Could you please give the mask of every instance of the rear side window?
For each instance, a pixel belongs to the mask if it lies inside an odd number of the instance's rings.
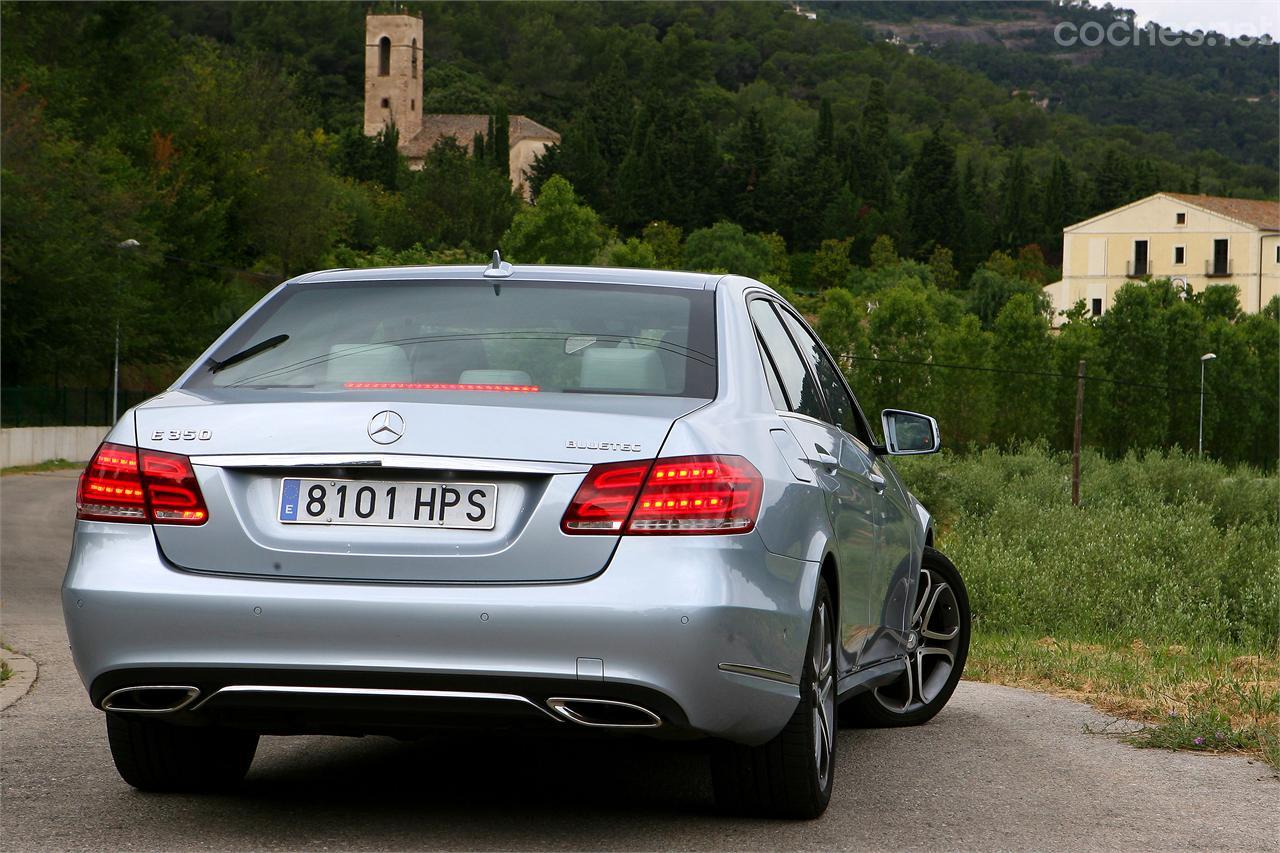
[[[798,320],[783,310],[782,315],[786,324],[804,357],[815,371],[835,424],[850,434],[859,435],[854,405],[838,371],[814,336]]]
[[[263,306],[212,356],[215,363],[275,337],[287,335],[287,340],[219,370],[206,364],[187,381],[188,388],[286,388],[351,391],[374,388],[417,390],[469,390],[479,386],[552,392],[712,398],[716,390],[716,349],[712,292],[647,286],[503,282],[497,292],[489,280],[307,284],[288,289]]]
[[[766,369],[773,365],[786,398],[786,406],[788,410],[826,421],[828,417],[820,395],[805,365],[772,306],[766,300],[756,299],[749,302],[749,311],[757,330],[762,347],[762,356]]]

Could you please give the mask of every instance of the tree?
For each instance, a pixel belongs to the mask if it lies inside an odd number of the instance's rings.
[[[852,373],[854,366],[851,358],[866,352],[866,333],[863,323],[866,317],[866,309],[844,288],[834,287],[824,292],[819,310],[815,329],[847,374]]]
[[[956,211],[959,207],[954,149],[944,137],[939,125],[926,140],[912,165],[908,181],[910,188],[908,206],[911,230],[918,257],[928,257],[935,247],[951,245],[955,238]]]
[[[929,258],[928,264],[932,273],[932,278],[935,286],[944,291],[955,289],[958,285],[959,276],[953,265],[953,252],[945,246],[940,245],[935,247]]]
[[[922,411],[929,403],[930,369],[922,365],[931,358],[935,336],[939,328],[936,316],[923,288],[902,285],[889,288],[879,293],[876,306],[870,313],[868,323],[868,342],[870,351],[875,360],[863,365],[867,381],[861,383],[873,412],[892,406]]]
[[[940,365],[964,365],[975,369],[969,370],[941,367],[933,368],[930,378],[930,412],[937,418],[944,443],[948,446],[962,450],[969,445],[981,445],[989,441],[992,424],[997,408],[996,381],[993,374],[985,370],[991,366],[991,333],[984,331],[975,315],[964,315],[958,323],[940,326],[932,350],[933,358]]]
[[[1019,440],[1046,437],[1052,432],[1051,405],[1052,385],[1045,375],[1050,372],[1052,342],[1048,335],[1048,322],[1027,293],[1015,293],[996,316],[993,332],[992,365],[998,371],[1002,371],[997,378],[998,405],[993,422],[992,439],[1005,446]]]
[[[497,245],[520,207],[520,199],[505,173],[499,173],[487,162],[468,156],[467,150],[451,137],[444,137],[426,154],[421,171],[411,174],[404,195],[409,215],[418,228],[419,241],[430,248],[468,247],[488,252]]]
[[[770,269],[771,251],[768,243],[757,235],[746,234],[740,226],[729,222],[721,221],[710,227],[697,230],[689,234],[684,246],[684,263],[688,269],[710,272],[721,271],[759,279]]]
[[[633,237],[624,241],[612,240],[604,246],[593,261],[593,265],[639,269],[653,269],[658,268],[657,256],[652,246],[638,238]]]
[[[871,250],[871,264],[873,269],[882,269],[897,264],[899,260],[892,238],[887,235],[883,234],[876,238]]]
[[[605,242],[597,213],[579,201],[570,182],[559,176],[554,176],[544,184],[536,205],[522,208],[501,240],[502,249],[513,260],[523,263],[590,264]]]
[[[1026,167],[1022,150],[1016,149],[1006,169],[1001,188],[1002,204],[999,232],[1000,243],[1009,248],[1024,245],[1034,240],[1039,231],[1038,217],[1033,202],[1035,191],[1029,171]]]
[[[994,329],[997,317],[1009,302],[1017,295],[1025,295],[1035,311],[1046,317],[1050,309],[1048,297],[1040,286],[1008,274],[984,266],[973,274],[970,280],[969,310],[979,318],[984,328]]]
[[[491,156],[494,168],[504,175],[509,174],[510,141],[509,136],[509,116],[505,104],[500,104],[496,115],[491,117],[491,135],[487,143]]]
[[[1098,212],[1106,211],[1122,206],[1137,198],[1134,191],[1134,176],[1129,162],[1114,145],[1107,150],[1102,163],[1095,177],[1095,192],[1094,207]]]
[[[1166,363],[1167,345],[1163,320],[1159,306],[1148,288],[1141,284],[1129,283],[1117,290],[1111,309],[1099,320],[1099,350],[1113,383],[1097,391],[1105,395],[1108,404],[1104,417],[1104,446],[1110,453],[1119,454],[1128,448],[1161,446],[1166,440],[1168,423],[1167,393],[1159,380],[1152,382],[1153,375],[1163,379],[1161,367]]]
[[[666,221],[654,221],[645,226],[642,233],[642,240],[652,248],[659,268],[666,269],[682,269],[683,263],[682,230]]]
[[[810,286],[819,289],[843,287],[852,269],[849,254],[851,239],[842,240],[824,240],[815,256],[809,271]]]

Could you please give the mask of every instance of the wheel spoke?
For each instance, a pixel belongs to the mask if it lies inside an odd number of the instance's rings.
[[[915,611],[912,616],[912,625],[920,624],[925,607],[929,600],[931,591],[933,585],[931,572],[926,569],[921,571],[920,576],[920,582],[925,585],[923,591],[918,593],[918,603]]]
[[[919,651],[918,658],[922,660],[925,655],[937,655],[946,656],[948,664],[953,665],[955,660],[954,654],[951,650],[944,647],[938,647],[931,646],[927,647],[922,647]]]
[[[946,634],[926,629],[921,629],[921,636],[926,638],[943,641],[948,641],[957,637],[959,633],[959,626],[955,626]]]

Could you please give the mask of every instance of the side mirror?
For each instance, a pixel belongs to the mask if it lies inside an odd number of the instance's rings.
[[[889,455],[914,455],[934,453],[940,449],[940,435],[936,420],[929,416],[902,410],[887,409],[882,412],[882,423],[886,449]]]

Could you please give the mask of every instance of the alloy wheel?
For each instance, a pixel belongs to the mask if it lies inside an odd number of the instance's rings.
[[[834,751],[835,689],[833,635],[828,605],[825,600],[820,600],[817,613],[816,626],[811,642],[810,663],[813,674],[811,689],[813,736],[816,769],[820,788],[825,788],[830,777]]]
[[[955,667],[961,640],[961,610],[952,586],[926,567],[921,569],[915,605],[906,637],[907,667],[903,676],[893,683],[875,690],[876,698],[886,710],[904,714],[911,713],[932,703],[945,688]]]

